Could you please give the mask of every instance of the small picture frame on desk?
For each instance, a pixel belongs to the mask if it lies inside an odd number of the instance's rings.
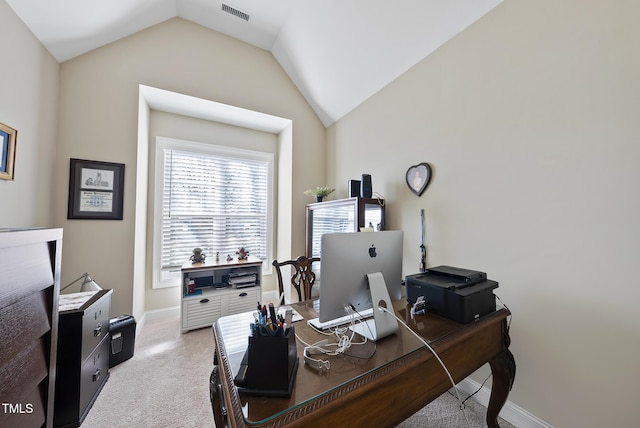
[[[69,196],[68,205],[68,219],[89,219],[112,220],[123,220],[124,164],[76,159],[71,158],[70,163]]]

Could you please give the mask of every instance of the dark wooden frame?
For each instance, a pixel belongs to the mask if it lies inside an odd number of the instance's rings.
[[[86,160],[71,158],[70,163],[69,194],[67,219],[86,219],[123,220],[124,164]],[[93,170],[97,172],[95,177],[91,176]],[[106,178],[101,178],[104,172]],[[83,176],[88,177],[83,180]]]
[[[432,173],[430,165],[427,162],[423,162],[416,165],[409,167],[406,173],[406,182],[409,188],[412,192],[418,196],[421,196],[424,191],[427,187],[431,179]],[[421,177],[419,173],[424,173],[426,177]],[[417,179],[419,181],[414,181]]]
[[[0,123],[0,134],[3,138],[2,147],[0,147],[0,153],[2,157],[0,160],[0,179],[10,180],[14,180],[15,155],[16,151],[17,133],[18,131],[4,124]]]
[[[352,206],[355,212],[354,219],[354,231],[358,232],[361,228],[365,227],[365,212],[367,205],[376,205],[380,206],[381,214],[382,230],[386,230],[385,200],[380,198],[370,198],[352,197],[350,198],[340,199],[324,202],[314,203],[306,205],[306,226],[305,249],[307,257],[312,257],[313,230],[314,210],[318,208],[327,209],[348,206]]]
[[[320,262],[320,258],[312,258],[304,256],[298,256],[295,260],[291,260],[280,262],[273,260],[272,264],[275,268],[277,275],[279,290],[281,297],[280,304],[284,304],[284,281],[282,276],[281,267],[287,265],[292,265],[290,283],[297,291],[299,301],[311,299],[312,288],[315,283],[316,276],[312,269],[313,262]]]
[[[63,238],[62,229],[0,230],[0,312],[2,319],[0,323],[0,403],[10,403],[14,410],[0,409],[0,427],[53,427],[58,334],[60,278]]]

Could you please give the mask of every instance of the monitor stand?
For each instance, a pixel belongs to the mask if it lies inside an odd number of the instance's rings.
[[[397,321],[393,316],[379,308],[381,306],[393,311],[390,297],[382,273],[376,272],[367,274],[373,307],[373,318],[355,324],[350,329],[372,341],[376,341],[387,336],[392,334],[399,329]]]

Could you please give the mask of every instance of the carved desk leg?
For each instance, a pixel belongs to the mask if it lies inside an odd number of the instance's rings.
[[[489,428],[499,428],[497,420],[499,414],[506,401],[515,379],[516,367],[514,356],[509,350],[510,340],[505,319],[503,326],[503,330],[504,350],[493,359],[489,361],[492,372],[493,378],[491,393],[488,407],[486,420]]]
[[[217,358],[217,354],[214,354],[214,366],[210,378],[210,399],[216,428],[224,428],[228,426],[227,421],[222,394],[219,376],[219,368]]]

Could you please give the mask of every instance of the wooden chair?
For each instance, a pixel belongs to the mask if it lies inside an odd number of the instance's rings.
[[[311,291],[316,279],[315,274],[312,270],[312,264],[321,260],[317,257],[308,258],[305,256],[299,256],[294,260],[290,260],[282,262],[275,260],[272,263],[276,270],[278,279],[279,293],[282,297],[280,304],[284,304],[284,288],[281,269],[282,266],[288,265],[292,265],[291,278],[291,284],[296,290],[298,295],[299,301],[302,301],[311,298]]]

